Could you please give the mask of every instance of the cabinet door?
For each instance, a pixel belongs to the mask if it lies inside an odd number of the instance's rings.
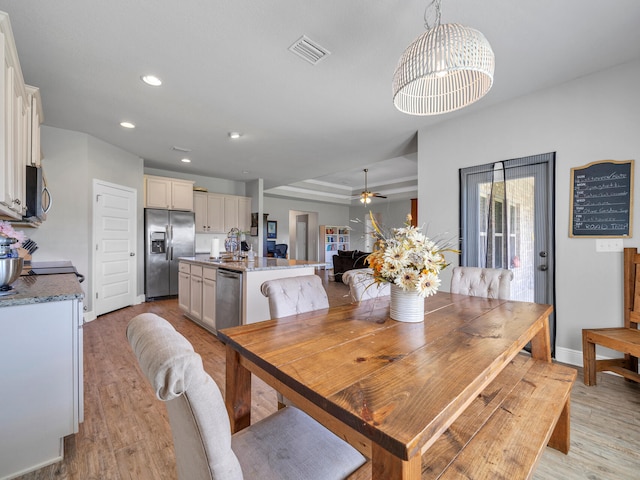
[[[29,116],[28,135],[29,149],[27,155],[27,164],[34,166],[41,166],[41,157],[42,157],[40,140],[41,136],[40,132],[42,119],[42,110],[40,93],[38,88],[27,86],[26,87],[28,94],[28,101],[30,113]]]
[[[251,197],[240,197],[238,203],[238,228],[243,232],[250,232],[251,222]]]
[[[189,312],[191,317],[196,320],[202,320],[202,277],[191,275],[190,290],[190,308]]]
[[[203,278],[202,301],[202,322],[207,325],[213,330],[216,331],[215,318],[216,288],[216,283],[214,279]]]
[[[210,225],[208,225],[207,204],[207,197],[208,197],[206,193],[193,193],[193,203],[195,215],[195,229],[196,233],[206,233],[210,231]]]
[[[5,104],[5,127],[4,132],[5,138],[4,159],[2,175],[2,196],[0,197],[1,211],[5,216],[18,219],[21,216],[15,211],[16,187],[17,152],[19,147],[19,142],[17,138],[20,128],[16,121],[17,117],[18,103],[16,97],[17,80],[14,68],[10,66],[5,69],[5,91],[3,91]]]
[[[239,228],[238,215],[238,205],[239,207],[238,197],[232,196],[224,196],[224,231],[227,232],[234,228]]]
[[[145,208],[161,208],[166,209],[170,208],[171,186],[171,180],[158,177],[145,177]]]
[[[193,211],[193,203],[194,199],[193,194],[193,182],[183,182],[172,180],[171,183],[171,209],[178,210]]]
[[[183,312],[188,313],[190,310],[190,274],[181,271],[179,274],[178,283],[178,289],[179,293],[178,297],[179,307]]]
[[[209,233],[227,233],[229,230],[225,230],[224,213],[224,197],[221,195],[209,194],[207,198],[207,212],[208,220],[207,224],[210,228]]]

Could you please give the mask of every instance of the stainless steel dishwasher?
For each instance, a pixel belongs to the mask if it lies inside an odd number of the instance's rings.
[[[241,325],[242,321],[242,272],[235,271],[218,268],[216,283],[216,330]]]

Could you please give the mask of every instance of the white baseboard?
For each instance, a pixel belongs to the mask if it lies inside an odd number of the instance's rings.
[[[567,364],[580,367],[583,367],[583,356],[582,351],[573,350],[565,348],[560,347],[556,347],[556,355],[555,360]],[[612,359],[612,357],[600,355],[596,355],[596,360]],[[605,371],[604,373],[616,376],[621,376],[613,372]]]
[[[94,312],[93,310],[89,311],[85,311],[83,317],[84,315],[84,323],[87,323],[92,321],[96,319],[97,317]],[[137,305],[145,302],[145,296],[143,295],[138,295],[138,296],[134,298],[134,305]]]
[[[556,353],[555,359],[559,362],[571,365],[582,367],[583,365],[583,358],[582,351],[573,350],[565,348],[560,347],[556,347],[555,355]]]

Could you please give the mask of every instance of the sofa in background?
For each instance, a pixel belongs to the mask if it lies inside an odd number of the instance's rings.
[[[343,251],[339,250],[336,255],[333,256],[333,271],[335,282],[342,282],[342,274],[350,270],[366,268],[365,260],[369,254],[369,252],[364,252],[356,250],[350,251]]]

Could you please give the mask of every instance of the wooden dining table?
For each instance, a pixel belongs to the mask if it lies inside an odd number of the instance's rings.
[[[406,324],[389,318],[389,296],[222,330],[217,335],[226,345],[226,384],[225,399],[233,433],[247,427],[251,419],[251,374],[256,375],[296,405],[356,448],[372,461],[372,478],[399,479],[417,479],[421,477],[421,461],[428,460],[429,448],[528,343],[533,358],[551,362],[548,318],[553,309],[550,305],[467,296],[440,292],[425,300],[425,318],[423,322]]]

